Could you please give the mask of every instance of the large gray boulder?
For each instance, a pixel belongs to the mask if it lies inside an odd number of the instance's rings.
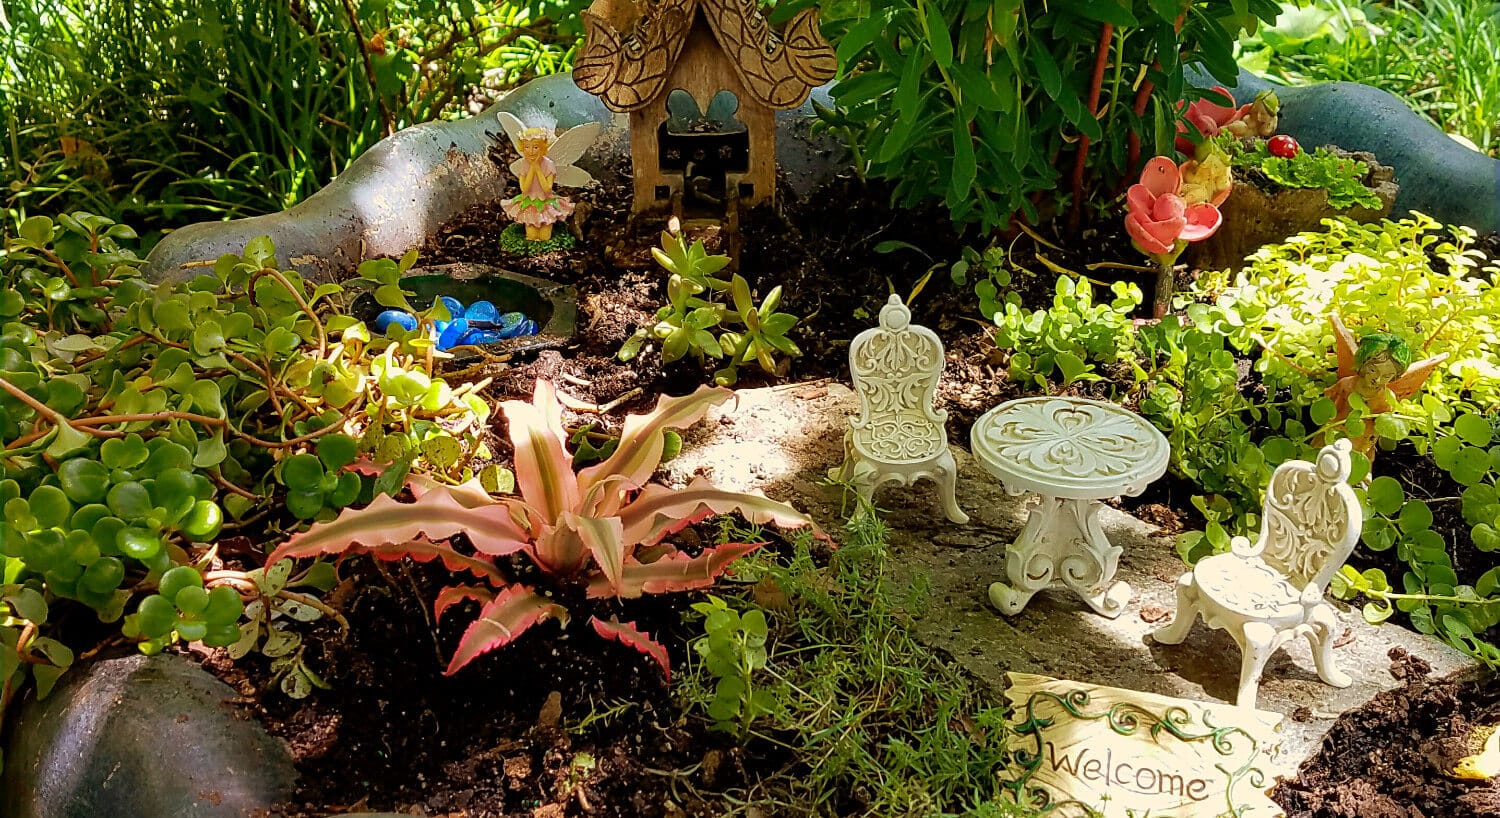
[[[181,656],[163,655],[102,660],[70,671],[46,700],[28,700],[15,716],[0,785],[0,818],[242,818],[264,814],[291,795],[296,774],[285,746],[229,703],[237,696],[231,688]]]

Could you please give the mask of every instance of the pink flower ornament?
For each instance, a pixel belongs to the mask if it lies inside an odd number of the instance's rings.
[[[1189,156],[1193,155],[1195,148],[1194,142],[1190,137],[1189,122],[1205,139],[1217,136],[1225,127],[1244,118],[1251,110],[1251,104],[1235,107],[1220,105],[1207,98],[1201,98],[1187,105],[1183,116],[1186,121],[1178,121],[1178,133],[1175,143],[1177,150]],[[1232,100],[1233,96],[1222,86],[1216,86],[1212,89],[1213,93]],[[1184,103],[1179,102],[1179,111]]]
[[[1159,156],[1150,160],[1143,170],[1140,182],[1130,187],[1127,193],[1126,229],[1138,250],[1154,258],[1168,257],[1173,260],[1188,243],[1208,238],[1219,228],[1222,219],[1218,209],[1211,203],[1188,204],[1181,195],[1182,177],[1179,167],[1170,158]]]

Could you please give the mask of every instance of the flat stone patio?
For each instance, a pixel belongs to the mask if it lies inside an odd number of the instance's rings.
[[[1240,653],[1228,633],[1198,625],[1183,645],[1156,646],[1147,636],[1175,609],[1175,580],[1185,570],[1169,537],[1154,536],[1154,527],[1110,507],[1100,517],[1109,539],[1125,548],[1118,576],[1134,590],[1128,609],[1116,620],[1103,619],[1065,591],[1040,592],[1020,615],[1004,618],[986,600],[989,583],[1003,578],[1004,548],[1021,530],[1029,497],[1011,497],[958,446],[953,446],[960,468],[958,499],[971,518],[966,526],[948,523],[928,482],[911,489],[888,488],[876,496],[891,532],[891,546],[906,579],[925,575],[931,587],[930,603],[917,613],[917,632],[922,641],[946,653],[1001,698],[1007,671],[1025,672],[1206,701],[1232,701],[1238,684]],[[745,390],[686,436],[683,455],[665,466],[671,481],[703,473],[725,487],[759,490],[802,507],[832,531],[839,527],[839,492],[819,484],[827,470],[841,460],[844,420],[857,409],[853,392],[840,383]],[[1400,647],[1430,663],[1436,676],[1474,668],[1476,663],[1442,643],[1394,624],[1369,626],[1356,610],[1341,606],[1340,618],[1346,629],[1335,652],[1341,668],[1354,677],[1354,685],[1341,691],[1318,680],[1306,640],[1296,640],[1274,654],[1264,673],[1257,707],[1286,715],[1278,767],[1289,771],[1314,752],[1335,718],[1399,683],[1389,672],[1391,648]]]

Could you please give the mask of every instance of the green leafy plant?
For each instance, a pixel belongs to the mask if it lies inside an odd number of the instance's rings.
[[[340,616],[319,603],[316,598],[290,589],[305,585],[322,591],[330,590],[336,575],[328,563],[316,562],[299,576],[293,577],[294,563],[283,559],[247,573],[246,579],[253,584],[257,597],[244,610],[244,620],[235,628],[236,636],[228,651],[231,658],[238,659],[257,649],[272,661],[271,668],[273,679],[284,693],[294,699],[306,698],[314,688],[328,689],[328,685],[305,663],[302,635],[288,625],[292,622],[310,623],[322,618],[326,612],[334,615],[347,630],[347,624]]]
[[[1482,555],[1500,549],[1500,440],[1495,421],[1500,399],[1500,311],[1500,292],[1493,283],[1500,268],[1475,249],[1472,230],[1442,227],[1426,216],[1418,216],[1363,226],[1347,219],[1326,220],[1324,232],[1302,234],[1256,251],[1243,271],[1205,272],[1180,302],[1186,315],[1135,328],[1129,342],[1088,344],[1108,321],[1056,320],[1059,305],[1045,313],[996,313],[1017,326],[1012,345],[1043,337],[1046,351],[1070,350],[1087,365],[1115,362],[1124,348],[1132,374],[1125,397],[1169,437],[1172,471],[1198,486],[1191,502],[1206,524],[1179,537],[1178,550],[1188,562],[1229,549],[1231,537],[1258,530],[1263,490],[1275,466],[1292,459],[1312,460],[1320,447],[1341,437],[1370,437],[1375,443],[1375,462],[1356,452],[1352,483],[1373,479],[1360,493],[1367,513],[1361,542],[1371,555],[1389,552],[1403,568],[1399,579],[1360,564],[1360,552],[1331,592],[1349,599],[1366,598],[1365,615],[1376,622],[1400,611],[1415,625],[1492,665],[1500,664],[1493,634],[1500,608],[1495,572],[1457,558],[1469,546]],[[1335,312],[1359,332],[1410,348],[1413,357],[1448,355],[1421,393],[1409,400],[1391,400],[1392,411],[1376,412],[1356,393],[1344,418],[1329,391],[1338,378],[1331,315]],[[1433,487],[1383,472],[1382,462],[1394,451],[1406,458],[1425,457],[1457,488],[1452,497],[1433,497]],[[1441,503],[1460,503],[1464,526],[1436,525]]]
[[[1201,485],[1223,480],[1221,493],[1205,497],[1201,505],[1210,514],[1209,541],[1186,545],[1199,554],[1222,547],[1228,536],[1258,523],[1254,515],[1241,513],[1260,501],[1251,481],[1286,459],[1309,457],[1311,449],[1334,436],[1360,436],[1368,423],[1380,453],[1406,443],[1417,455],[1426,455],[1458,488],[1466,530],[1450,533],[1434,527],[1435,514],[1428,488],[1382,475],[1378,455],[1369,487],[1361,492],[1367,510],[1362,545],[1374,553],[1390,551],[1406,566],[1398,583],[1379,570],[1351,568],[1331,590],[1344,598],[1367,597],[1366,615],[1377,622],[1401,610],[1418,629],[1437,635],[1493,666],[1500,655],[1484,634],[1494,627],[1500,608],[1489,572],[1459,573],[1453,556],[1464,541],[1484,554],[1500,545],[1494,535],[1500,504],[1494,500],[1500,457],[1491,417],[1500,398],[1499,335],[1493,317],[1500,295],[1492,284],[1495,266],[1472,248],[1473,231],[1453,228],[1446,238],[1437,223],[1420,214],[1410,219],[1363,226],[1344,219],[1328,220],[1325,233],[1304,234],[1258,251],[1240,274],[1204,276],[1197,286],[1219,294],[1215,303],[1189,306],[1192,330],[1254,360],[1253,367],[1271,400],[1251,400],[1240,390],[1240,375],[1210,403],[1216,424],[1227,431],[1216,445],[1186,444],[1182,447]],[[1334,374],[1329,360],[1334,341],[1326,317],[1335,310],[1363,333],[1380,331],[1402,340],[1422,355],[1448,354],[1421,394],[1388,412],[1373,414],[1363,400],[1352,400],[1349,417],[1338,421],[1334,402],[1323,394]],[[1216,371],[1227,383],[1229,374],[1224,356],[1187,367],[1196,374]],[[1200,388],[1183,388],[1184,401],[1213,392]],[[1356,479],[1372,470],[1369,462],[1357,457]]]
[[[211,589],[205,588],[203,577],[193,566],[180,565],[164,571],[158,583],[156,592],[141,599],[136,613],[126,617],[122,631],[127,638],[144,638],[143,647],[151,653],[178,639],[189,642],[200,641],[209,646],[228,646],[239,638],[238,622],[244,611],[244,605],[237,590],[229,585],[220,585]],[[115,560],[105,563],[111,576],[123,573],[123,565]],[[102,563],[94,563],[88,570],[94,570]]]
[[[1051,190],[1067,196],[1079,213],[1087,199],[1112,195],[1117,183],[1136,174],[1143,143],[1148,155],[1169,153],[1176,131],[1178,101],[1190,93],[1183,80],[1183,66],[1200,63],[1225,82],[1238,75],[1232,51],[1237,33],[1274,18],[1281,8],[1269,0],[1188,0],[1160,3],[1033,3],[1015,0],[989,5],[947,0],[872,0],[829,15],[827,27],[835,33],[841,80],[832,93],[837,110],[818,110],[828,127],[851,141],[863,173],[894,182],[893,199],[905,207],[930,198],[944,199],[955,222],[978,222],[986,232],[1020,212],[1034,222],[1040,217],[1037,201]],[[805,3],[778,4],[775,16],[784,19]]]
[[[781,286],[774,287],[757,306],[752,299],[748,284],[744,278],[737,275],[732,278],[730,293],[734,310],[726,316],[740,325],[741,329],[725,331],[718,340],[728,360],[728,366],[715,372],[714,381],[722,385],[732,385],[737,379],[737,367],[754,363],[758,364],[763,372],[774,375],[779,373],[777,360],[780,355],[799,356],[802,352],[787,335],[799,320],[795,315],[778,312],[782,293]]]
[[[402,481],[412,468],[434,480],[472,477],[474,459],[487,456],[481,442],[489,407],[477,397],[449,388],[416,358],[401,356],[391,342],[370,339],[363,325],[346,315],[339,285],[308,286],[295,272],[278,270],[270,241],[252,240],[242,256],[225,255],[187,283],[157,286],[139,279],[133,252],[120,244],[132,232],[95,215],[75,214],[57,219],[28,218],[0,262],[0,467],[0,506],[0,584],[16,590],[0,630],[7,697],[29,678],[50,686],[53,670],[67,665],[57,611],[76,602],[105,622],[120,622],[122,638],[151,654],[181,639],[224,647],[236,643],[242,602],[259,600],[262,590],[248,572],[220,568],[212,544],[225,527],[296,525],[298,519],[331,518],[339,509],[367,500],[394,471]],[[382,443],[392,438],[423,443],[392,465]],[[460,454],[454,464],[431,457],[429,442],[447,437]],[[299,593],[298,605],[330,613],[315,596]],[[47,606],[29,604],[35,592]]]
[[[714,489],[701,477],[682,490],[647,483],[663,456],[666,430],[691,425],[733,392],[705,387],[686,397],[662,397],[651,414],[628,416],[614,452],[602,462],[574,473],[561,420],[561,407],[550,382],[538,381],[532,402],[508,401],[502,404],[515,454],[514,469],[521,497],[494,499],[472,482],[455,488],[420,481],[410,484],[416,499],[409,504],[381,495],[364,509],[346,511],[333,521],[317,524],[278,547],[270,559],[368,553],[386,559],[406,556],[423,562],[438,558],[454,573],[471,573],[487,585],[457,585],[441,591],[434,604],[436,617],[464,598],[483,603],[478,619],[466,630],[445,672],[452,674],[482,654],[508,644],[542,619],[558,619],[565,627],[571,614],[561,601],[580,591],[590,598],[633,598],[646,594],[708,587],[735,560],[758,547],[759,543],[730,543],[690,556],[664,540],[685,526],[708,516],[736,511],[751,520],[791,528],[811,525],[811,520],[787,505],[758,496]],[[630,623],[593,616],[589,622],[596,633],[644,652],[668,670],[666,649]],[[494,559],[524,553],[551,587],[542,591],[507,576]],[[456,551],[452,539],[463,533],[476,555]]]
[[[975,277],[974,289],[979,302],[979,310],[986,320],[993,321],[996,314],[1002,311],[1007,303],[1020,304],[1020,296],[1011,289],[1012,274],[1005,268],[1005,252],[996,246],[985,250],[982,254],[970,248],[965,248],[961,259],[955,263],[953,273],[955,283],[966,283],[969,274]]]
[[[1101,380],[1091,362],[1110,364],[1131,360],[1134,343],[1132,314],[1142,301],[1140,290],[1132,284],[1117,282],[1110,286],[1115,298],[1109,304],[1094,304],[1092,286],[1089,281],[1062,276],[1057,279],[1052,308],[1044,310],[1026,310],[1017,299],[1006,299],[1003,307],[998,304],[992,318],[996,326],[995,341],[1000,350],[1009,350],[1008,372],[1011,380],[1047,389],[1055,375],[1065,388],[1077,382]]]
[[[721,633],[744,633],[746,646],[758,642],[759,626],[744,627],[744,618],[763,608],[778,623],[766,633],[765,666],[750,673],[750,696],[763,692],[764,709],[738,710],[739,719],[753,718],[738,736],[751,748],[781,748],[788,764],[761,777],[762,803],[818,804],[840,812],[850,793],[859,793],[859,815],[1029,816],[1032,811],[1009,804],[994,771],[1004,763],[1008,737],[1005,709],[993,705],[970,677],[915,638],[912,617],[930,603],[922,575],[894,577],[886,529],[877,514],[858,514],[847,524],[838,549],[831,551],[802,531],[794,535],[791,547],[759,550],[734,566],[736,581],[720,590],[727,607],[741,612],[741,629],[721,626]],[[703,707],[715,700],[721,679],[704,661],[696,661],[674,680],[674,690],[689,706]],[[722,524],[716,543],[759,538],[758,534],[729,519]],[[760,661],[741,655],[741,668]]]
[[[1283,188],[1302,189],[1324,189],[1327,193],[1329,205],[1339,211],[1358,206],[1377,211],[1381,206],[1380,198],[1361,181],[1369,173],[1366,163],[1336,155],[1322,147],[1310,151],[1300,150],[1291,159],[1270,154],[1265,140],[1255,140],[1250,144],[1227,137],[1225,143],[1234,169],[1257,168],[1273,183]]]
[[[731,607],[721,598],[710,594],[706,601],[692,604],[692,609],[703,615],[704,635],[693,641],[692,648],[715,681],[713,697],[704,708],[718,730],[734,734],[743,740],[752,724],[760,717],[774,713],[779,706],[773,689],[758,684],[756,672],[766,667],[767,655],[768,623],[764,612],[756,608],[741,612]]]
[[[658,309],[654,326],[640,329],[624,343],[617,357],[623,361],[633,360],[651,337],[661,341],[664,362],[671,363],[690,355],[699,360],[727,358],[727,365],[713,373],[715,383],[727,386],[737,382],[739,366],[755,363],[767,374],[779,373],[778,356],[798,356],[802,352],[787,335],[800,319],[778,311],[782,293],[781,286],[774,287],[758,305],[753,301],[748,282],[736,273],[727,281],[714,275],[729,265],[728,255],[708,254],[701,240],[689,244],[679,235],[663,231],[660,248],[652,248],[653,256],[669,274],[667,286],[668,304]],[[728,294],[729,304],[715,300],[718,294]]]

